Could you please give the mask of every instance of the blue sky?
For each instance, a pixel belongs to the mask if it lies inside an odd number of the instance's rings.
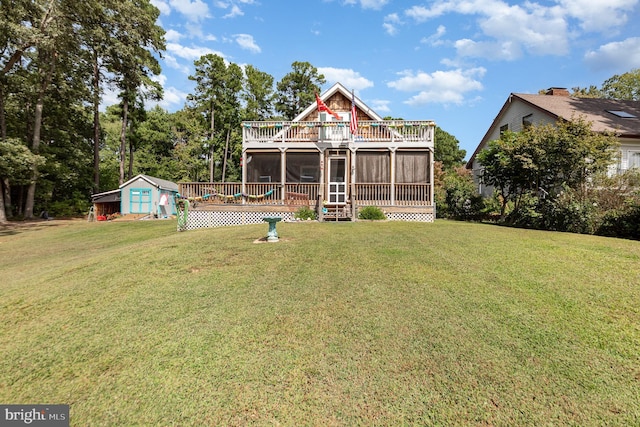
[[[306,61],[317,67],[327,80],[324,91],[337,81],[354,90],[361,99],[381,115],[414,120],[434,120],[441,128],[457,137],[461,147],[471,154],[511,92],[532,93],[551,87],[599,86],[608,78],[640,67],[640,0],[538,0],[523,2],[500,0],[446,0],[442,1],[382,0],[150,0],[161,12],[159,23],[166,31],[167,49],[161,62],[163,72],[158,78],[165,90],[165,99],[159,104],[170,111],[181,109],[194,84],[187,77],[193,73],[193,62],[204,54],[213,53],[239,65],[249,64],[272,75],[277,83],[289,71],[294,61]]]

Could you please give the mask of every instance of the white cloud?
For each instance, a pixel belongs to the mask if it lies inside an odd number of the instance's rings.
[[[187,17],[188,21],[197,22],[209,16],[209,10],[207,4],[200,0],[169,0],[171,7]]]
[[[391,101],[385,100],[373,99],[369,104],[374,111],[379,114],[383,113],[387,113],[391,112],[391,110],[389,106],[390,102]]]
[[[586,31],[605,31],[614,30],[618,27],[622,26],[628,22],[628,14],[638,5],[638,0],[558,0],[558,2],[567,15],[580,20],[580,26]]]
[[[420,23],[449,14],[458,14],[475,16],[481,33],[473,36],[473,40],[465,39],[457,41],[458,55],[502,59],[513,59],[525,53],[536,55],[566,55],[570,50],[570,42],[579,28],[585,31],[617,32],[619,27],[627,22],[631,13],[638,4],[638,0],[558,0],[552,2],[528,1],[511,4],[504,0],[445,0],[426,6],[417,5],[404,10],[404,14],[415,22]],[[473,45],[475,50],[467,49]]]
[[[261,49],[255,42],[253,36],[246,34],[237,34],[234,36],[237,44],[243,49],[248,50],[254,53],[260,53]]]
[[[349,69],[344,69],[329,67],[318,67],[318,73],[323,74],[327,82],[339,82],[348,88],[358,91],[374,86],[373,82],[363,77],[356,71]]]
[[[445,71],[437,71],[430,74],[421,71],[415,72],[408,70],[400,73],[401,78],[395,81],[388,83],[388,86],[403,92],[419,92],[416,94],[404,102],[411,105],[422,105],[430,103],[453,104],[459,105],[464,103],[465,99],[465,94],[469,92],[478,91],[483,89],[482,83],[478,79],[483,77],[487,70],[481,67],[464,70],[460,69]]]
[[[208,54],[217,54],[224,57],[224,55],[209,48],[205,47],[188,47],[175,43],[167,43],[166,47],[168,52],[176,56],[184,59],[194,61],[192,60],[198,59],[202,56]]]
[[[178,70],[187,75],[190,73],[190,68],[186,65],[179,63],[175,57],[174,56],[165,54],[163,58],[164,64],[165,64],[171,68],[177,69]]]
[[[344,0],[344,5],[349,5],[360,4],[363,9],[371,9],[378,10],[388,3],[389,0]]]
[[[598,70],[602,69],[606,69],[627,71],[634,68],[638,68],[638,64],[640,64],[640,37],[633,37],[622,41],[612,42],[601,46],[596,50],[589,51],[585,54],[584,59],[586,63],[590,68]]]
[[[172,29],[170,29],[166,31],[165,36],[165,40],[168,42],[178,42],[183,36],[184,35]]]
[[[388,3],[388,0],[360,0],[360,3],[363,9],[371,9],[378,10]]]
[[[422,38],[420,42],[424,44],[428,44],[432,46],[438,46],[443,44],[444,43],[441,39],[446,33],[446,27],[442,25],[439,25],[435,33],[428,37],[426,37]]]
[[[519,44],[510,41],[494,42],[477,42],[467,39],[456,40],[454,44],[459,57],[475,57],[500,60],[513,60],[519,58],[522,53]]]
[[[162,107],[168,110],[172,110],[172,107],[182,107],[186,100],[188,94],[173,87],[164,87],[164,91],[163,98],[158,104]]]
[[[385,16],[384,20],[383,27],[388,34],[394,36],[398,31],[397,26],[403,24],[398,14],[397,13],[393,13]]]
[[[151,0],[151,4],[158,8],[161,14],[164,15],[170,15],[171,9],[171,7],[165,1],[161,0]]]
[[[223,18],[232,18],[238,16],[243,16],[244,14],[244,12],[236,5],[232,5],[229,13],[223,16]]]

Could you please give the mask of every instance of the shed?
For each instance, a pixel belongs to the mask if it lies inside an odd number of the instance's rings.
[[[121,202],[121,212],[123,215],[130,214],[153,214],[159,217],[163,217],[176,214],[175,200],[175,196],[178,192],[178,185],[174,182],[142,174],[140,174],[119,186]]]
[[[91,196],[92,202],[94,206],[94,212],[96,216],[105,216],[115,214],[120,212],[121,202],[120,189],[94,194]]]

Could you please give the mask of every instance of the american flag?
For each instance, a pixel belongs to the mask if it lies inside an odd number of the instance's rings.
[[[352,103],[350,115],[350,129],[351,133],[355,135],[357,132],[358,128],[357,115],[357,111],[355,101],[354,93],[352,90]]]

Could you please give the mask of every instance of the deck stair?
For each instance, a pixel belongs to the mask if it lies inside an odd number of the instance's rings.
[[[352,212],[350,203],[345,205],[325,205],[323,212],[323,221],[336,221],[345,220],[352,221]]]

